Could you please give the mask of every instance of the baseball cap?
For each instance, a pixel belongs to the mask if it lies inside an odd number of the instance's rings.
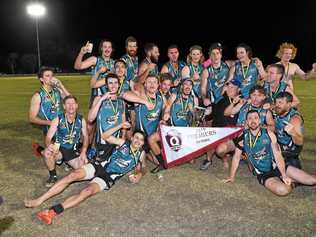
[[[241,85],[241,82],[235,78],[235,79],[232,80],[227,83],[230,83],[238,87],[242,86]]]
[[[192,78],[190,77],[184,77],[186,78],[182,78],[181,82],[183,85],[185,81],[191,81],[192,85],[194,83]]]
[[[217,50],[222,51],[222,47],[221,43],[217,42],[218,43],[214,43],[210,46],[209,51],[210,52],[215,49],[219,49]]]

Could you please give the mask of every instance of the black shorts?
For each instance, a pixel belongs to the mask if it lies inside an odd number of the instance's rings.
[[[92,163],[91,163],[95,169],[95,173],[94,177],[96,177],[100,178],[105,181],[105,184],[106,182],[108,188],[111,188],[114,184],[115,182],[105,170],[105,168],[98,162],[94,162]]]
[[[268,172],[265,172],[261,174],[257,174],[257,178],[259,183],[264,186],[265,186],[265,183],[267,179],[275,177],[279,178],[282,182],[283,182],[281,178],[282,175],[281,174],[278,168],[276,168]]]
[[[106,143],[108,144],[103,144],[97,143],[99,144],[96,144],[97,153],[97,157],[101,160],[106,161],[108,160],[110,156],[113,152],[116,146],[117,145]]]
[[[286,166],[292,166],[299,169],[302,169],[301,163],[299,159],[299,155],[291,155],[287,153],[282,153],[282,155],[283,155]]]
[[[150,147],[147,138],[144,142],[143,149],[147,155],[149,153],[151,148]]]
[[[80,156],[80,154],[79,150],[69,149],[65,149],[67,148],[60,147],[59,151],[60,151],[62,155],[62,159],[66,162],[70,161]]]

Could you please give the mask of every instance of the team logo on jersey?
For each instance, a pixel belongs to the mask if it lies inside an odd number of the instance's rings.
[[[60,123],[59,127],[60,125],[60,129],[65,129],[66,127],[64,123]]]
[[[154,121],[158,119],[159,115],[159,113],[157,112],[149,112],[147,116],[146,115],[147,120],[152,121]]]
[[[110,116],[106,118],[106,122],[111,125],[115,124],[116,122],[117,124],[118,118],[118,114],[112,116]]]
[[[182,141],[181,137],[181,133],[180,133],[176,130],[170,130],[165,137],[168,145],[172,150],[177,152],[178,151],[181,149]]]
[[[131,162],[131,160],[125,160],[121,158],[118,158],[116,161],[116,163],[119,167],[124,168],[128,167]]]
[[[109,100],[108,100],[104,102],[104,107],[107,108],[112,108],[112,106]]]
[[[266,157],[267,153],[265,148],[263,148],[263,149],[257,152],[253,155],[253,158],[258,161],[262,160]]]
[[[182,110],[178,112],[177,111],[176,115],[178,119],[181,119],[186,120],[188,116],[188,112],[186,111],[182,111]]]
[[[216,81],[215,84],[216,87],[220,87],[219,88],[224,86],[226,77],[225,76],[221,79],[223,80]]]
[[[121,153],[125,155],[129,153],[129,150],[127,146],[123,146],[123,148],[122,146],[120,150],[121,152]]]
[[[263,139],[262,141],[262,145],[263,144],[265,145],[269,143],[269,140],[267,139]]]

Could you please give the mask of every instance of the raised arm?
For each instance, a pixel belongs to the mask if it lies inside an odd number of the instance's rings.
[[[233,99],[232,103],[230,103],[230,105],[226,107],[226,109],[224,111],[224,116],[231,116],[236,114],[239,113],[239,112],[241,108],[245,103],[245,101],[244,100],[239,97],[241,96],[237,96],[237,97]]]
[[[137,91],[126,91],[122,96],[123,99],[130,102],[143,104],[150,110],[154,109],[154,105],[147,100],[145,96],[143,96],[143,94]]]
[[[292,107],[299,107],[297,106],[301,103],[300,102],[298,98],[294,93],[292,89],[288,86],[287,85],[286,92],[288,92],[293,96],[293,100],[291,104]]]
[[[96,118],[100,107],[103,101],[109,98],[112,98],[113,94],[112,96],[108,91],[107,93],[101,96],[96,96],[94,100],[91,109],[89,110],[88,117],[88,121],[89,123],[93,123],[93,122]]]
[[[235,72],[235,65],[233,65],[230,67],[229,74],[227,81],[228,82],[232,80],[233,80]]]
[[[60,93],[62,98],[64,98],[69,95],[70,95],[70,94],[66,88],[60,80],[54,77],[53,80],[54,80],[56,85],[57,85],[57,89],[58,89]]]
[[[108,69],[106,67],[102,66],[92,77],[90,81],[90,87],[93,88],[97,88],[101,87],[105,85],[105,80],[97,80],[100,75],[100,74],[105,73]]]
[[[155,68],[156,66],[157,65],[153,63],[147,64],[143,63],[139,66],[138,77],[138,82],[144,84],[144,83],[146,79],[149,74],[149,72]]]
[[[286,132],[292,137],[294,144],[299,145],[303,145],[303,140],[304,142],[303,136],[303,132],[302,119],[300,118],[301,117],[296,115],[292,117],[288,123],[284,128],[285,133]]]
[[[309,72],[305,73],[297,64],[295,64],[296,68],[295,73],[296,74],[302,79],[304,80],[308,80],[312,78],[315,75],[316,71],[316,63],[313,63],[312,68]]]
[[[182,79],[183,78],[189,78],[190,76],[190,71],[189,66],[185,65],[187,66],[184,66],[181,72]]]
[[[174,93],[173,92],[167,101],[165,106],[164,113],[162,117],[165,122],[169,120],[170,116],[170,112],[172,105],[174,102],[176,98],[176,94]]]
[[[116,126],[105,131],[102,135],[102,139],[105,140],[110,143],[113,144],[120,146],[125,142],[125,140],[121,138],[114,137],[113,134],[117,131],[121,129],[127,129],[131,127],[130,123],[126,122],[124,122]]]
[[[263,66],[262,61],[258,58],[256,58],[255,61],[256,66],[261,80],[264,80],[266,77],[266,73]]]
[[[76,59],[74,64],[74,68],[77,70],[81,70],[86,69],[96,64],[97,58],[94,56],[92,56],[83,61],[83,56],[88,52],[88,48],[86,44],[85,46],[82,47]]]
[[[203,101],[204,106],[208,106],[212,103],[211,102],[210,98],[207,98],[207,83],[209,75],[209,74],[207,69],[204,69],[202,73],[201,80],[201,87],[200,85],[201,90],[201,94]]]
[[[161,74],[164,73],[168,73],[168,66],[167,68],[166,64],[164,64],[161,69]]]

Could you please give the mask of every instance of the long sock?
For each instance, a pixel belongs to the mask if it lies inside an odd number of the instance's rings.
[[[62,205],[60,204],[58,204],[53,206],[49,209],[53,209],[56,213],[58,215],[64,211],[64,209]]]
[[[50,178],[51,177],[57,177],[56,169],[49,171]]]
[[[37,151],[39,153],[41,153],[44,149],[44,147],[40,146],[38,146]]]
[[[165,168],[164,161],[161,155],[161,154],[157,155],[156,154],[156,159],[157,159],[159,163],[162,168]]]

